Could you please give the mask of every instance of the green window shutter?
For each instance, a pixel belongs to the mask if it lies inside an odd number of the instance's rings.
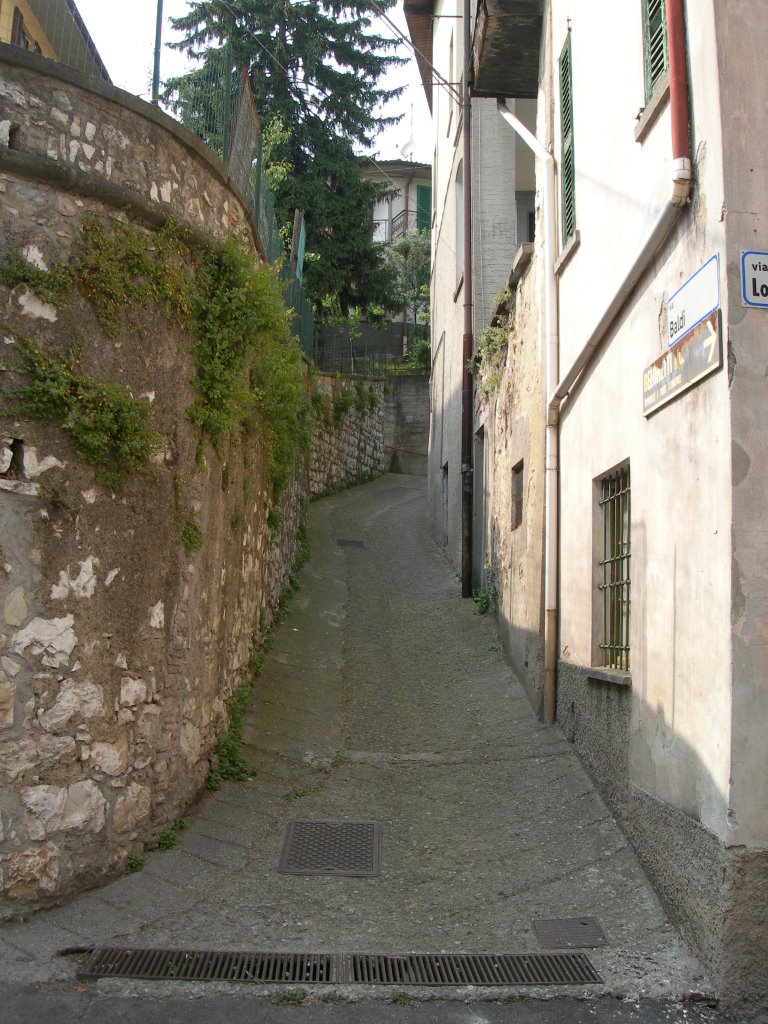
[[[574,146],[572,80],[571,32],[569,32],[559,60],[561,123],[561,168],[562,212],[563,244],[574,234],[576,225],[575,208],[575,169]]]
[[[432,197],[432,190],[431,186],[417,185],[417,230],[431,230]]]
[[[668,59],[665,5],[664,0],[642,0],[643,14],[645,89],[646,103],[650,100],[656,83],[668,66]]]

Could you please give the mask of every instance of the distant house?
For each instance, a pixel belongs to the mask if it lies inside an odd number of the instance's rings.
[[[408,231],[431,229],[432,217],[432,169],[430,165],[402,160],[382,160],[366,165],[364,176],[372,180],[387,184],[393,193],[377,203],[374,209],[374,241],[384,243],[403,235]]]
[[[78,10],[73,0],[19,0],[15,3],[0,0],[0,42],[10,44],[71,66],[87,74],[95,75],[111,83],[110,77]]]

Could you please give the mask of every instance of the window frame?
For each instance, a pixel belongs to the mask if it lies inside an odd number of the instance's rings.
[[[432,200],[432,185],[417,184],[416,189],[416,224],[417,230],[431,230],[433,201]],[[427,206],[424,203],[424,199],[428,200]]]
[[[520,460],[512,469],[512,489],[511,530],[514,532],[522,526],[523,522],[524,498],[524,460]]]
[[[669,63],[665,4],[664,0],[642,0],[644,78],[646,106],[651,100],[658,84],[664,79]]]
[[[23,49],[29,49],[29,40],[25,30],[25,25],[23,15],[19,6],[15,5],[13,10],[12,21],[11,40],[11,44]]]
[[[597,660],[600,668],[627,673],[631,670],[631,485],[630,466],[627,462],[596,480],[597,495],[599,542],[596,567],[598,635],[596,646]]]

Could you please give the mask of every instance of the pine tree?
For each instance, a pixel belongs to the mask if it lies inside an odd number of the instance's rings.
[[[359,151],[368,148],[379,131],[399,118],[380,114],[380,105],[401,91],[384,88],[378,83],[387,68],[404,60],[392,53],[395,43],[372,30],[376,10],[370,0],[192,0],[188,14],[171,21],[185,38],[175,46],[203,62],[201,68],[166,84],[166,99],[194,96],[205,78],[206,66],[220,61],[222,48],[227,42],[233,68],[246,67],[262,121],[266,159],[280,170],[271,177],[280,224],[291,224],[295,208],[305,210],[308,258],[304,282],[317,309],[331,299],[345,312],[354,306],[385,305],[388,276],[379,250],[372,244],[372,209],[382,187],[363,178]],[[378,0],[379,8],[390,8],[397,0]]]

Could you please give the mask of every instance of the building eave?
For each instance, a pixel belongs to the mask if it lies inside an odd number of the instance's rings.
[[[472,94],[476,96],[519,98],[536,98],[538,94],[540,50],[543,26],[543,0],[479,0],[473,42],[472,69],[473,73]]]
[[[434,11],[434,0],[404,0],[403,8],[410,38],[416,52],[416,59],[430,112],[432,111],[433,89],[433,78],[432,19]]]

